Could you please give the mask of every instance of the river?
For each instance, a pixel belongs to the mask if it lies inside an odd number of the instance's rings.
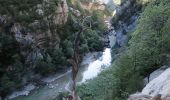
[[[80,84],[84,82],[89,79],[91,79],[95,77],[105,68],[109,67],[111,63],[111,50],[110,48],[106,48],[103,52],[95,52],[86,54],[84,58],[83,57],[83,62],[81,64],[81,68],[80,66],[79,72],[77,76],[77,83]],[[61,77],[58,77],[57,75],[56,79],[53,77],[45,78],[44,81],[50,82],[47,85],[40,87],[39,88],[34,90],[27,96],[20,96],[13,99],[16,100],[51,100],[55,98],[60,92],[67,91],[67,84],[68,86],[70,79],[71,81],[71,72],[69,69],[67,73],[61,74]]]
[[[26,87],[26,89],[21,91],[17,91],[8,96],[8,99],[17,100],[52,100],[57,97],[60,92],[68,91],[69,89],[69,84],[71,80],[71,70],[66,71],[68,72],[62,73],[54,75],[43,79],[41,80],[49,84],[47,84],[43,86],[38,87],[34,87],[34,85],[29,85],[31,86]],[[80,84],[86,82],[86,80],[92,79],[96,77],[100,72],[111,65],[112,58],[111,55],[111,48],[116,44],[115,43],[115,42],[119,42],[120,39],[122,43],[123,42],[127,42],[126,39],[123,38],[124,36],[127,37],[126,35],[122,35],[122,31],[118,32],[120,31],[115,32],[114,30],[110,32],[109,31],[108,38],[110,41],[110,48],[105,48],[103,52],[94,52],[88,53],[84,56],[80,67],[77,76],[77,84]],[[135,19],[132,24],[131,24],[125,28],[127,31],[128,32],[135,28],[136,20],[137,19],[135,16]],[[130,28],[133,27],[132,29]],[[121,35],[120,37],[118,36]],[[30,89],[31,87],[32,89]],[[31,90],[31,92],[29,91]]]
[[[62,74],[58,74],[42,79],[42,81],[49,83],[44,86],[36,87],[33,86],[35,85],[31,85],[27,87],[29,91],[30,87],[32,90],[31,92],[27,91],[27,90],[17,91],[11,94],[8,98],[8,99],[17,100],[52,100],[61,92],[68,91],[69,84],[71,80],[71,70],[66,71],[68,72]],[[111,65],[111,59],[112,61],[111,54],[111,49],[109,48],[105,48],[103,52],[95,52],[87,53],[83,58],[77,77],[77,84],[80,84],[86,82],[86,80],[92,79],[96,77],[100,72]],[[111,41],[115,41],[115,38],[114,34],[110,33],[112,34],[108,37],[113,40]],[[113,43],[115,42],[111,42],[111,47],[115,44]]]

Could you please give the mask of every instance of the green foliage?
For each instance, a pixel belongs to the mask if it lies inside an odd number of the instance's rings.
[[[61,47],[60,49],[57,45],[54,49],[54,50],[51,56],[52,58],[52,62],[56,65],[60,65],[58,64],[64,65],[66,61],[66,57],[65,57],[63,52]]]
[[[136,73],[134,60],[129,54],[125,53],[123,54],[122,54],[118,60],[117,59],[113,66],[113,74],[115,81],[114,87],[115,86],[113,90],[113,95],[114,99],[116,98],[120,98],[118,99],[122,100],[126,99],[129,94],[136,92],[136,90],[141,90],[143,85],[143,77],[140,76],[138,72],[137,71]]]
[[[115,84],[116,88],[114,90],[113,95],[114,99],[117,98],[120,100],[122,99],[126,99],[128,95],[135,92],[140,90],[142,88],[143,78],[147,76],[156,69],[160,67],[162,64],[162,55],[164,54],[168,54],[169,52],[169,47],[166,45],[170,43],[170,39],[164,37],[170,36],[169,35],[169,31],[167,31],[167,25],[169,22],[168,20],[170,15],[169,14],[170,11],[169,4],[164,2],[166,2],[166,0],[158,1],[160,0],[156,0],[152,2],[145,8],[145,9],[143,13],[141,14],[137,28],[133,34],[132,33],[131,38],[129,42],[129,46],[127,51],[122,54],[118,60],[116,60],[114,67],[113,65],[114,72],[114,76],[117,81],[117,84]],[[155,2],[160,2],[156,4],[155,3]]]
[[[76,33],[80,30],[80,26],[78,25],[78,21],[84,16],[92,16],[92,20],[88,20],[93,23],[92,28],[82,34],[81,33],[81,38],[79,46],[80,56],[89,51],[89,50],[94,51],[102,50],[103,47],[101,39],[101,34],[106,26],[101,25],[103,20],[102,19],[102,14],[98,14],[100,12],[90,13],[90,11],[85,10],[81,7],[78,1],[74,6],[72,2],[75,0],[69,0],[70,3],[72,3],[73,8],[80,11],[81,15],[82,16],[78,17],[71,12],[69,12],[68,20],[66,24],[62,26],[54,25],[53,21],[53,17],[54,17],[56,13],[54,13],[60,0],[50,0],[49,2],[42,0],[35,0],[37,1],[31,0],[0,0],[0,15],[6,15],[6,23],[0,23],[0,32],[4,32],[0,34],[0,95],[3,96],[12,91],[19,88],[25,84],[36,74],[45,75],[53,73],[67,65],[67,60],[74,54],[73,49],[74,41]],[[33,48],[32,44],[27,47],[21,43],[22,44],[18,43],[15,39],[14,33],[11,33],[12,26],[17,23],[20,24],[23,31],[24,36],[29,30],[29,33],[45,33],[50,31],[54,37],[50,40],[47,36],[47,42],[41,45],[39,49],[38,53],[40,53],[42,58],[32,62],[28,62],[26,60],[29,54],[32,54]],[[38,9],[43,11],[42,14],[38,14]],[[90,24],[87,22],[87,27]],[[56,39],[56,37],[59,38],[60,39]],[[35,44],[37,45],[37,40]],[[27,63],[32,63],[28,65]],[[32,23],[35,22],[37,23]]]
[[[13,88],[14,90],[15,83],[12,81],[10,79],[7,75],[4,75],[1,79],[0,87],[1,95],[8,93],[10,92],[8,91],[12,91]],[[2,93],[2,91],[3,91],[3,92]]]
[[[92,17],[87,20],[92,23],[92,28],[87,30],[81,34],[80,41],[79,49],[80,47],[80,53],[83,54],[89,51],[97,51],[102,50],[103,46],[102,42],[104,42],[101,39],[102,33],[106,27],[104,26],[103,19],[103,12],[96,11],[90,12],[91,11],[84,12],[84,8],[82,11],[82,8],[78,6],[74,6],[74,8],[79,10],[82,15],[80,16],[86,16],[88,15]],[[73,42],[75,38],[76,33],[79,31],[80,27],[78,24],[80,19],[81,18],[79,18],[70,12],[69,13],[68,20],[66,25],[63,27],[65,27],[63,31],[61,34],[62,40],[63,38],[62,45],[63,51],[66,57],[71,57],[73,53]],[[86,24],[89,28],[89,23],[83,23]],[[63,34],[63,32],[64,32],[66,33]],[[78,5],[80,4],[75,4]]]
[[[4,33],[0,33],[0,60],[1,64],[8,65],[13,62],[14,62],[13,56],[17,53],[18,53],[18,47],[17,49],[18,45],[18,44],[14,37],[10,36],[11,35],[7,35]]]
[[[142,13],[140,21],[139,19],[139,24],[137,30],[132,34],[132,38],[129,43],[130,45],[130,50],[129,50],[132,56],[132,57],[136,59],[137,67],[137,69],[141,71],[140,67],[141,68],[144,69],[144,72],[147,72],[147,70],[151,69],[155,67],[155,68],[161,65],[161,55],[164,54],[169,53],[169,49],[166,45],[169,44],[170,40],[164,37],[169,36],[169,32],[165,29],[167,23],[168,23],[170,9],[169,11],[169,4],[164,5],[163,2],[165,1],[163,1],[159,4],[161,5],[153,5],[152,3],[147,7],[143,13]]]
[[[81,6],[80,2],[76,2],[76,5],[74,5],[76,8],[78,10],[82,13],[86,12],[85,11]]]
[[[46,75],[52,73],[56,70],[55,66],[50,62],[45,61],[41,60],[39,60],[36,65],[35,71],[36,73],[40,73],[42,75]]]
[[[87,44],[81,44],[80,49],[80,53],[83,53],[81,54],[88,52],[89,50],[89,48]]]
[[[141,10],[142,12],[142,10],[145,6],[146,4],[147,6],[148,1],[152,1],[150,0],[128,0],[131,2],[129,6],[122,9],[121,10],[120,12],[115,12],[117,13],[113,16],[112,20],[112,24],[115,28],[119,28],[119,23],[118,25],[119,21],[121,21],[128,24],[131,23],[131,18],[132,16],[138,14]],[[120,2],[121,6],[122,5],[127,1],[125,0],[121,0],[123,1],[119,0],[114,1],[116,2]]]
[[[165,3],[166,1],[167,0],[158,1],[160,0],[155,0],[149,4],[141,15],[139,21],[138,26],[134,33],[133,33],[129,42],[129,46],[127,51],[122,54],[118,60],[117,59],[114,67],[113,65],[114,72],[114,76],[118,83],[114,85],[117,86],[114,90],[113,94],[115,98],[124,99],[126,99],[128,95],[137,91],[140,91],[143,82],[143,78],[147,76],[156,69],[166,63],[162,63],[162,55],[166,55],[169,54],[169,47],[166,46],[170,43],[170,39],[169,39],[165,37],[169,37],[169,30],[167,25],[169,22],[169,16],[170,12],[169,3]],[[157,2],[156,4],[154,3]]]
[[[87,42],[89,49],[90,50],[92,51],[97,50],[97,51],[101,50],[102,45],[103,47],[102,40],[100,38],[99,34],[95,31],[90,29],[89,29],[84,32],[85,36],[86,40],[87,38]]]
[[[115,79],[111,76],[113,76],[112,71],[111,69],[108,69],[106,70],[99,75],[99,76],[92,80],[90,80],[86,83],[79,86],[78,87],[78,94],[82,100],[112,100],[112,92],[114,80]]]
[[[52,16],[55,11],[59,1],[61,0],[53,0],[49,1],[39,0],[33,1],[35,0],[11,0],[13,1],[0,0],[0,14],[8,17],[7,20],[11,23],[15,23],[17,22],[26,27],[27,27],[28,30],[34,31],[36,31],[31,28],[34,28],[31,24],[36,21],[40,21],[40,22],[49,20],[51,17],[50,17],[47,19],[44,18],[50,15],[51,16]],[[47,22],[42,24],[38,27],[41,27],[41,30],[48,28],[42,26],[45,25],[47,26]],[[50,22],[51,24],[49,25],[52,25],[52,22]]]
[[[107,28],[106,27],[103,19],[105,14],[105,11],[93,11],[92,14],[92,19],[94,22],[95,23],[93,27],[94,29],[95,30],[100,32],[98,33],[101,33],[105,31],[103,30]]]
[[[17,21],[27,22],[31,22],[36,19],[37,16],[36,15],[37,4],[41,4],[42,2],[42,0],[36,0],[38,1],[30,0],[11,0],[13,1],[0,0],[0,13],[6,15],[13,17],[14,20]]]
[[[141,15],[139,20],[138,23],[137,29],[131,34],[131,38],[129,42],[129,46],[126,50],[126,51],[121,53],[119,57],[113,64],[112,67],[112,71],[100,75],[96,78],[93,80],[88,81],[87,83],[80,86],[78,91],[83,100],[124,100],[131,94],[141,90],[143,87],[143,81],[144,77],[146,77],[152,72],[163,65],[168,65],[167,59],[170,52],[170,46],[169,48],[170,42],[170,9],[168,0],[153,0],[152,2],[148,4],[144,11]],[[101,76],[104,75],[109,75],[110,73],[110,76],[106,76],[107,79],[104,80]],[[110,87],[106,90],[102,88],[108,87]],[[103,97],[112,97],[106,99]],[[99,84],[103,84],[100,88]],[[108,93],[105,91],[109,91],[109,93]],[[106,80],[109,79],[109,82]],[[111,84],[107,83],[111,82]],[[106,94],[102,94],[105,93],[106,92]],[[104,83],[106,82],[107,84]]]
[[[22,57],[20,54],[19,48],[19,44],[18,43],[13,36],[4,33],[0,33],[0,95],[4,97],[6,94],[21,86],[22,76],[25,70],[24,69],[22,59],[21,61]]]
[[[67,57],[67,58],[72,57],[74,52],[73,47],[73,42],[70,41],[66,39],[67,40],[63,41],[63,46],[62,44],[64,51],[64,52]]]

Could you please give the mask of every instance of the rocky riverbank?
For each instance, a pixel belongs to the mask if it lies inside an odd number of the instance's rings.
[[[41,100],[47,100],[44,98],[54,98],[60,93],[58,92],[67,91],[66,88],[66,87],[69,82],[71,78],[71,70],[67,70],[66,72],[62,73],[58,73],[54,75],[44,78],[41,79],[41,81],[45,83],[44,85],[40,86],[35,86],[34,84],[27,86],[24,87],[21,91],[17,91],[8,96],[8,99],[20,100],[24,100],[27,98],[29,98],[31,100],[36,100],[41,98]],[[83,57],[83,61],[82,61],[80,70],[77,78],[78,84],[79,84],[86,81],[86,80],[91,79],[95,77],[100,73],[101,69],[105,68],[105,67],[110,65],[111,61],[111,56],[110,49],[106,49],[103,53],[101,52],[88,53]],[[48,95],[44,95],[44,93],[46,94]],[[97,62],[97,66],[96,64]],[[94,67],[95,66],[97,67]],[[91,69],[92,68],[94,69]]]

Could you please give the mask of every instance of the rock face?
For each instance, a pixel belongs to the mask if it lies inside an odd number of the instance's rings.
[[[152,97],[151,96],[142,94],[143,93],[137,93],[132,95],[127,99],[130,100],[153,100],[151,99]]]
[[[54,19],[54,23],[57,24],[61,25],[66,23],[67,22],[68,14],[68,6],[66,0],[62,0],[58,5],[58,8],[57,6],[55,13],[57,14],[52,18]]]
[[[168,68],[168,66],[163,66],[160,68],[151,73],[149,76],[149,80],[148,80],[148,77],[145,77],[144,81],[145,81],[145,85],[147,85],[151,81],[159,76],[160,75]],[[149,81],[149,82],[148,81]]]
[[[60,42],[60,37],[58,31],[58,27],[61,27],[65,25],[67,21],[68,17],[68,8],[67,1],[65,0],[58,0],[57,4],[56,4],[51,7],[55,6],[53,10],[55,11],[53,12],[47,12],[50,13],[45,15],[46,12],[47,14],[46,8],[49,8],[52,1],[53,0],[44,0],[42,3],[37,5],[37,9],[36,11],[38,15],[42,17],[41,19],[37,19],[30,23],[26,23],[28,24],[25,26],[18,22],[12,22],[12,25],[8,28],[9,32],[13,34],[18,42],[19,42],[21,47],[20,48],[22,52],[22,54],[26,59],[26,63],[31,63],[31,65],[33,68],[32,64],[36,59],[43,58],[43,54],[47,47],[48,45],[48,47],[59,44]],[[2,26],[6,26],[4,25],[7,24],[9,19],[12,20],[12,16],[11,18],[8,16],[4,15],[0,15],[0,32],[3,32],[5,28]],[[28,29],[29,26],[30,28],[31,26],[32,30]],[[30,65],[30,64],[28,65],[29,67]]]
[[[142,91],[141,93],[137,93],[130,96],[128,100],[170,100],[170,68],[167,69],[161,74],[156,78],[149,82],[146,86]]]
[[[56,11],[52,13],[52,14],[48,16],[50,18],[46,18],[46,15],[43,19],[43,21],[36,20],[32,23],[29,25],[31,26],[37,29],[36,30],[34,33],[29,33],[25,31],[25,33],[23,32],[24,28],[25,27],[23,27],[18,23],[14,23],[14,24],[11,30],[15,35],[18,41],[23,43],[24,42],[32,42],[34,41],[37,46],[41,46],[45,43],[44,38],[48,39],[47,38],[51,39],[55,36],[60,42],[59,37],[56,32],[57,28],[58,27],[56,26],[61,26],[65,24],[67,22],[68,14],[68,6],[66,0],[61,0],[58,4],[55,10]],[[43,15],[45,11],[42,10],[43,6],[48,6],[41,4],[43,5],[38,5],[39,7],[37,8],[39,8],[37,13],[41,14]],[[41,24],[44,24],[45,23],[47,27],[43,27],[46,28],[45,31],[39,27],[43,25]],[[50,27],[51,24],[56,27],[56,28],[52,29],[50,29],[51,25]],[[28,40],[29,41],[24,41],[24,40]],[[51,18],[50,19],[50,20],[47,19]],[[46,1],[49,2],[51,1]]]
[[[82,15],[81,14],[80,11],[75,9],[71,7],[69,9],[72,13],[78,17]]]
[[[96,10],[105,10],[105,5],[103,4],[90,2],[85,2],[87,3],[82,3],[81,5],[84,9],[91,10],[91,9]]]
[[[161,98],[165,98],[166,96],[170,95],[170,68],[166,70],[161,74],[161,75],[154,79],[146,85],[146,86],[142,91],[143,94],[149,95],[153,97],[159,94],[161,94]]]

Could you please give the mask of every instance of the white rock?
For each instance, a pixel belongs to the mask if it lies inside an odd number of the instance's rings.
[[[166,96],[170,95],[170,68],[168,68],[168,69],[164,71],[161,75],[154,79],[146,85],[146,86],[142,91],[143,94],[149,95],[153,97],[159,94],[163,95],[161,96],[162,98]]]

